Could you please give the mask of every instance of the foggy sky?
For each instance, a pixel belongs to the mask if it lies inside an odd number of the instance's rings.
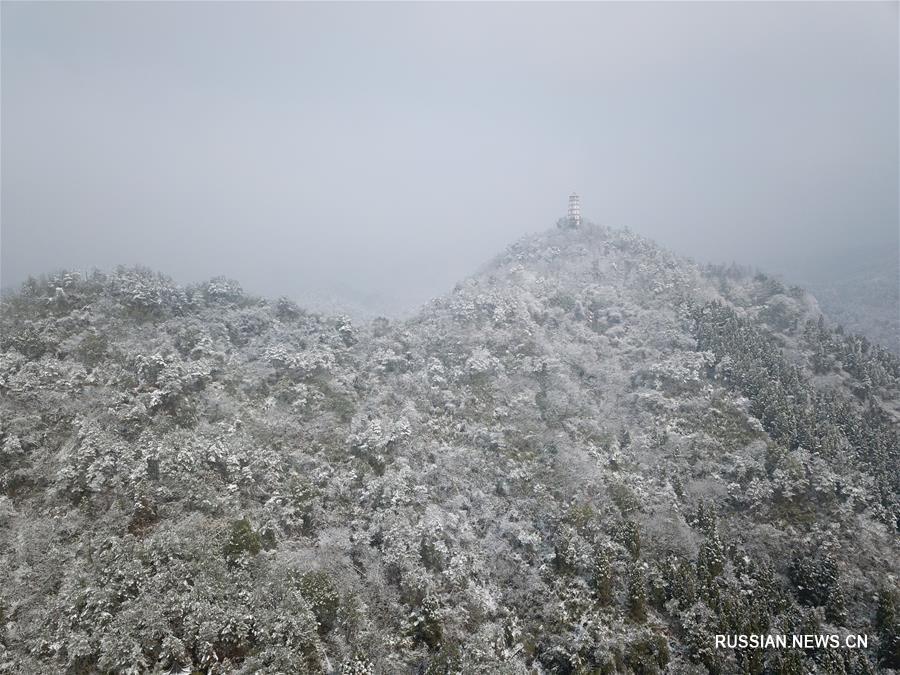
[[[521,235],[554,226],[572,189],[582,194],[586,218],[614,226],[626,226],[694,259],[750,264],[792,276],[829,275],[841,261],[898,255],[898,3],[510,4],[2,3],[2,285],[56,269],[142,263],[186,283],[221,274],[238,279],[250,292],[271,296],[329,292],[340,298],[408,309],[451,286]]]

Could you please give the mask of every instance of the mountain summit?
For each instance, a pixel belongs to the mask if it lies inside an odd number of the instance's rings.
[[[409,320],[364,323],[309,313],[290,301],[250,298],[226,278],[184,288],[141,268],[34,280],[3,301],[0,317],[0,672],[645,673],[868,673],[900,666],[900,545],[900,360],[882,348],[827,326],[812,295],[764,276],[692,264],[627,231],[582,224],[522,240]],[[715,635],[865,634],[869,648],[760,649],[716,647]]]

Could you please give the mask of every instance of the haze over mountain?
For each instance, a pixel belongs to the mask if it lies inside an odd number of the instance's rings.
[[[844,257],[805,277],[801,274],[792,275],[800,284],[814,292],[823,310],[832,321],[843,326],[850,331],[865,335],[870,339],[900,355],[900,284],[895,252],[889,249],[856,259]]]
[[[222,274],[239,279],[250,292],[270,296],[287,295],[304,304],[337,302],[366,313],[401,315],[438,296],[507,243],[555,221],[572,189],[583,194],[586,214],[598,222],[630,228],[698,261],[752,266],[796,284],[821,275],[834,282],[886,251],[895,282],[898,266],[898,12],[896,3],[367,3],[7,3],[2,4],[2,285],[13,289],[30,274],[141,263],[188,284]],[[896,320],[896,304],[880,312]]]
[[[732,267],[701,268],[629,232],[586,224],[525,238],[408,320],[361,322],[307,313],[291,301],[254,299],[224,277],[183,288],[144,269],[82,277],[70,274],[30,282],[0,306],[0,672],[82,673],[162,672],[493,673],[875,673],[900,668],[897,582],[900,560],[900,360],[866,340],[829,329],[811,295]],[[870,635],[868,648],[716,649],[715,634]]]

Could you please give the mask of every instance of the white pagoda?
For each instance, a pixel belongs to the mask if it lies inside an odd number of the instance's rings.
[[[577,228],[581,225],[582,221],[580,198],[574,191],[569,197],[568,204],[567,219],[569,227]]]

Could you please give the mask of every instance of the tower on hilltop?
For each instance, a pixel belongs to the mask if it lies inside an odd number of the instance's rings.
[[[569,197],[568,204],[567,219],[569,227],[576,228],[580,226],[582,222],[580,198],[574,191]]]

